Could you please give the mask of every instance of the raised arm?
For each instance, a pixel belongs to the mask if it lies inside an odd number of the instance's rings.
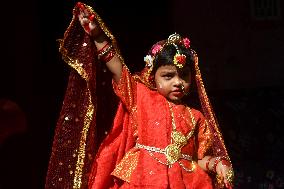
[[[79,20],[86,33],[88,33],[93,39],[98,51],[98,58],[105,62],[108,68],[113,75],[113,78],[116,83],[118,83],[121,77],[122,69],[122,63],[120,59],[116,53],[109,39],[108,38],[99,26],[99,25],[96,21],[94,15],[90,15],[87,10],[84,6],[83,4],[78,4],[79,8],[80,8],[80,12],[78,15]]]

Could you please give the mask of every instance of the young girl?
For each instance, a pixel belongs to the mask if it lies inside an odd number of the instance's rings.
[[[63,106],[56,130],[46,183],[46,188],[56,188],[60,186],[67,188],[150,188],[160,189],[175,188],[179,189],[184,188],[231,188],[233,180],[233,169],[214,115],[205,91],[198,65],[198,58],[196,52],[191,48],[189,39],[174,33],[167,38],[154,44],[145,58],[146,66],[139,74],[131,75],[125,64],[119,52],[116,41],[99,16],[87,5],[78,3],[74,10],[74,17],[60,44],[60,50],[64,59],[74,70],[71,74]],[[97,121],[96,114],[97,91],[95,86],[98,64],[105,63],[113,76],[113,88],[120,101],[111,131],[101,144],[95,156],[94,135]],[[196,85],[203,113],[186,105],[183,99],[190,93],[192,84]]]

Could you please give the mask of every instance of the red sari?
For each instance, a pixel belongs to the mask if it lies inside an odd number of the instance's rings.
[[[157,188],[161,189],[174,188],[178,189],[193,188],[214,188],[210,176],[195,163],[196,168],[190,173],[182,167],[179,162],[186,167],[190,168],[193,166],[190,161],[181,159],[170,167],[162,163],[167,161],[165,155],[157,152],[151,152],[142,148],[138,149],[135,145],[137,143],[147,146],[163,149],[171,143],[172,121],[169,105],[165,97],[161,95],[156,91],[150,89],[143,84],[134,80],[130,75],[126,68],[124,68],[120,82],[114,85],[115,92],[120,98],[122,103],[118,111],[114,124],[114,128],[102,145],[95,161],[93,169],[90,176],[89,187],[93,189],[118,188]],[[202,159],[209,150],[211,146],[210,133],[202,113],[194,109],[191,110],[196,127],[193,123],[188,107],[182,104],[177,105],[171,104],[177,131],[181,132],[185,135],[194,129],[196,133],[188,140],[186,145],[182,149],[182,153],[192,156],[194,160]],[[123,120],[123,126],[120,134],[117,134],[117,129],[121,124],[116,120]],[[113,155],[118,157],[114,162]]]
[[[94,188],[98,189],[115,188],[196,188],[219,188],[215,179],[211,179],[209,175],[196,165],[196,169],[192,172],[188,172],[181,166],[180,161],[187,169],[192,166],[191,161],[182,159],[176,162],[170,167],[161,163],[166,161],[164,154],[149,151],[142,148],[135,148],[136,144],[163,149],[171,143],[172,124],[171,119],[176,121],[176,130],[186,135],[196,125],[194,134],[182,149],[182,153],[191,156],[195,162],[206,155],[221,156],[229,158],[219,127],[204,86],[198,64],[198,57],[196,53],[194,60],[195,80],[202,109],[202,113],[196,110],[190,109],[196,124],[192,124],[189,113],[188,108],[183,105],[173,105],[172,110],[174,115],[172,119],[167,100],[149,87],[149,73],[147,69],[141,72],[143,77],[139,80],[131,76],[125,66],[119,83],[114,85],[115,93],[120,97],[120,101],[111,132],[102,143],[98,144],[96,137],[97,128],[103,126],[96,116],[99,91],[96,87],[96,83],[100,76],[101,67],[96,56],[96,48],[91,38],[82,28],[78,19],[78,8],[76,5],[73,10],[73,19],[65,32],[63,38],[60,42],[59,50],[64,61],[70,66],[71,70],[63,104],[56,127],[46,179],[45,188],[72,188],[77,189]],[[124,60],[121,55],[115,38],[97,13],[90,7],[85,4],[90,14],[94,14],[99,25],[110,40],[123,64]],[[101,146],[97,152],[97,145]]]

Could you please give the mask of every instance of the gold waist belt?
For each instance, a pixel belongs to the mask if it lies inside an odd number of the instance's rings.
[[[158,161],[160,163],[168,166],[171,167],[173,163],[178,162],[183,169],[189,172],[190,172],[194,171],[195,167],[195,164],[193,160],[192,161],[192,156],[185,154],[181,153],[180,150],[174,150],[176,149],[171,147],[173,147],[173,145],[169,145],[164,149],[159,148],[150,146],[143,145],[138,143],[136,143],[135,147],[139,149],[144,149],[148,151],[152,157]],[[166,156],[167,162],[164,162],[159,159],[152,154],[151,152],[155,152],[158,153],[163,154]],[[183,165],[180,161],[177,161],[180,159],[184,159],[190,161],[191,161],[191,168],[188,168]]]

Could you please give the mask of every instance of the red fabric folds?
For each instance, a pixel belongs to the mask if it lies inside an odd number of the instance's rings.
[[[203,188],[214,188],[210,176],[197,166],[197,169],[190,173],[186,171],[177,163],[170,168],[154,159],[156,158],[166,163],[165,155],[153,152],[154,158],[152,157],[146,149],[135,149],[135,142],[149,146],[161,148],[165,148],[170,142],[172,127],[170,112],[166,99],[158,93],[149,89],[145,85],[133,80],[125,67],[124,67],[121,80],[117,86],[114,82],[114,87],[117,95],[121,98],[122,103],[120,105],[114,122],[113,129],[101,146],[94,164],[89,183],[89,188],[170,188],[190,188],[194,187]],[[196,161],[198,157],[202,158],[207,152],[210,147],[210,132],[205,123],[204,118],[199,111],[192,109],[193,116],[197,125],[196,134],[194,138],[189,139],[188,143],[181,152],[193,156]],[[184,134],[189,133],[194,127],[187,108],[183,105],[175,105],[173,109],[178,130]],[[181,160],[184,166],[189,167],[193,166],[186,160]],[[130,99],[137,99],[132,104]],[[137,163],[130,163],[137,158]],[[132,170],[131,166],[135,166]]]
[[[149,78],[150,70],[144,69],[139,76],[132,76],[126,66],[121,56],[115,39],[97,13],[90,7],[86,5],[88,11],[94,15],[100,26],[112,43],[123,65],[122,77],[118,84],[113,82],[114,90],[120,101],[113,123],[112,128],[106,138],[100,144],[97,135],[98,128],[105,126],[101,123],[108,123],[98,116],[98,104],[105,93],[96,87],[100,77],[101,66],[97,59],[95,46],[91,39],[83,30],[76,16],[78,7],[74,7],[74,16],[60,43],[60,51],[64,60],[71,68],[70,76],[61,112],[57,124],[46,180],[46,188],[84,188],[96,189],[119,188],[146,188],[165,189],[169,188],[186,189],[192,188],[205,189],[218,188],[214,179],[197,165],[196,161],[207,155],[218,156],[225,156],[229,159],[218,125],[204,87],[198,65],[197,54],[195,58],[196,83],[202,108],[201,112],[181,104],[169,104],[165,98],[152,88]],[[147,146],[165,149],[171,142],[171,135],[173,128],[173,119],[175,120],[177,130],[185,136],[193,130],[194,134],[182,148],[182,153],[191,156],[195,163],[181,158],[171,166],[165,165],[166,160],[165,153],[153,152],[140,148],[135,148],[136,143]],[[194,165],[197,167],[192,172],[186,171],[183,166],[189,169]],[[173,110],[174,118],[170,115]]]

